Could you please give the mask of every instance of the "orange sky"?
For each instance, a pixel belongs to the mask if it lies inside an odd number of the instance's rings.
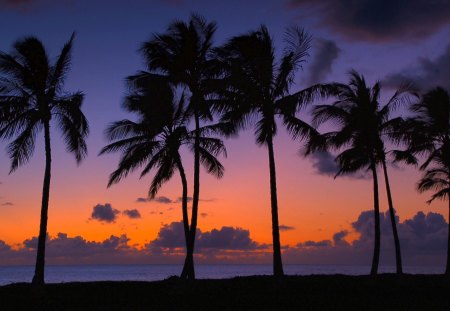
[[[151,176],[139,180],[137,174],[132,175],[106,190],[107,175],[116,168],[110,160],[106,166],[102,157],[95,157],[95,150],[91,150],[92,155],[78,169],[69,155],[54,156],[48,231],[52,236],[62,231],[70,236],[80,235],[89,240],[103,240],[111,235],[127,234],[132,243],[143,244],[155,239],[161,225],[181,220],[180,203],[165,204],[154,202],[139,203],[135,200],[146,195]],[[280,224],[295,228],[281,233],[282,244],[294,245],[300,241],[330,239],[335,232],[350,228],[350,223],[356,220],[361,211],[372,209],[372,179],[333,178],[325,175],[318,175],[311,166],[311,161],[298,156],[298,144],[281,137],[276,140],[276,153]],[[226,168],[225,178],[217,181],[202,171],[200,212],[208,215],[199,218],[199,227],[203,230],[231,226],[249,229],[252,239],[262,243],[271,243],[270,203],[268,179],[267,150],[254,145],[250,133],[245,133],[238,139],[249,142],[245,151],[237,139],[227,141],[228,159],[223,161]],[[2,202],[13,202],[13,206],[0,206],[0,237],[9,244],[20,243],[26,239],[37,235],[39,215],[43,164],[34,159],[29,164],[8,177],[6,165],[1,165],[2,183]],[[401,169],[390,169],[395,207],[401,219],[409,218],[420,210],[432,210],[446,215],[444,203],[436,202],[429,207],[425,202],[429,195],[416,193],[414,187],[419,175],[413,168]],[[120,214],[115,223],[104,223],[89,219],[94,205],[110,203],[112,207],[121,211],[128,209],[139,209],[142,219],[131,219]],[[160,191],[160,195],[176,200],[180,195],[180,182],[177,174]],[[381,211],[387,210],[384,188],[380,175],[380,189]],[[191,181],[191,155],[187,154],[185,163]],[[57,146],[55,153],[59,155]]]

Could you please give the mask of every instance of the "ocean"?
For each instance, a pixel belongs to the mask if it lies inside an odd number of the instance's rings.
[[[172,276],[181,274],[182,265],[58,265],[58,266],[46,266],[45,279],[46,283],[80,282],[91,281],[123,281],[127,280],[140,281],[149,281],[162,280]],[[272,265],[196,265],[196,278],[209,278],[213,279],[230,278],[238,276],[261,275],[268,275],[272,274]],[[290,275],[338,274],[353,275],[362,275],[369,274],[370,270],[369,266],[322,265],[284,265],[285,274]],[[33,276],[34,266],[0,266],[0,285],[22,282],[30,282]],[[440,274],[444,272],[444,267],[420,266],[405,266],[403,272],[413,274]],[[395,267],[391,266],[383,266],[379,268],[380,273],[391,273],[395,272]]]

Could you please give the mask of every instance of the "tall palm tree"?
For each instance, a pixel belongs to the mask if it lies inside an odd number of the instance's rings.
[[[450,215],[450,110],[450,97],[448,92],[441,87],[437,87],[424,94],[420,101],[411,106],[414,116],[408,120],[409,126],[406,132],[407,138],[409,145],[408,151],[414,154],[425,156],[425,161],[419,168],[425,171],[424,175],[417,186],[420,192],[431,190],[436,191],[428,202],[429,203],[436,199],[449,200],[449,217]],[[447,253],[447,260],[445,274],[450,276],[450,224]]]
[[[285,47],[280,60],[276,62],[274,43],[266,27],[262,26],[257,30],[232,38],[222,47],[217,50],[218,59],[223,63],[224,72],[222,81],[223,85],[218,94],[219,99],[215,104],[215,109],[222,114],[221,121],[232,126],[231,133],[235,133],[240,129],[254,127],[257,145],[267,147],[269,163],[273,249],[273,272],[275,276],[283,276],[283,272],[279,226],[275,157],[273,141],[277,133],[277,118],[281,118],[284,125],[293,138],[305,138],[317,132],[307,123],[295,117],[297,111],[318,96],[328,94],[326,90],[319,86],[315,86],[289,95],[290,88],[294,82],[295,74],[307,57],[310,46],[310,37],[304,30],[297,28],[291,28],[287,30],[285,38]]]
[[[195,143],[194,133],[187,128],[189,117],[186,113],[184,94],[179,101],[175,101],[174,91],[165,77],[146,72],[142,72],[137,75],[128,77],[129,93],[126,97],[123,106],[126,111],[136,114],[138,118],[137,122],[126,119],[112,123],[106,130],[107,139],[113,142],[102,149],[99,154],[110,153],[120,151],[122,155],[117,169],[110,175],[108,187],[116,183],[133,171],[142,166],[141,178],[153,169],[157,169],[149,189],[149,197],[154,198],[161,186],[171,178],[177,169],[179,173],[182,185],[182,216],[186,245],[190,243],[190,239],[188,212],[188,189],[187,180],[180,153],[181,145],[187,145],[192,149]],[[216,157],[220,154],[226,155],[226,151],[222,141],[216,138],[205,136],[207,130],[200,128],[199,147],[200,160],[208,172],[219,178],[223,177],[224,168]]]
[[[380,223],[377,166],[381,164],[383,171],[395,248],[397,273],[402,274],[402,266],[400,244],[395,217],[395,212],[389,180],[386,159],[387,153],[384,140],[390,139],[396,142],[397,132],[403,121],[400,117],[391,118],[391,114],[400,103],[408,102],[415,93],[412,86],[406,84],[399,88],[384,106],[380,104],[379,100],[381,92],[381,86],[378,82],[372,87],[367,86],[363,76],[353,70],[350,73],[350,81],[348,85],[337,85],[337,101],[331,104],[317,105],[313,111],[313,121],[318,125],[327,121],[332,121],[338,126],[338,130],[324,134],[325,144],[328,148],[340,151],[336,158],[340,168],[336,176],[357,171],[362,169],[371,171],[373,180],[374,204],[374,230],[375,234],[374,249],[371,271],[371,275],[376,275],[378,270],[380,247]],[[313,148],[307,152],[311,152]]]
[[[146,59],[148,70],[165,75],[173,84],[184,87],[190,92],[187,107],[187,113],[193,118],[195,126],[194,139],[194,169],[193,188],[192,211],[190,229],[190,242],[188,246],[183,275],[189,274],[188,278],[195,279],[193,252],[194,254],[195,238],[197,228],[200,188],[200,149],[201,121],[211,121],[212,117],[207,98],[211,92],[211,82],[218,74],[217,62],[212,55],[212,41],[217,25],[213,22],[207,22],[203,17],[193,14],[187,23],[182,21],[176,21],[170,24],[165,33],[161,34],[154,34],[151,39],[143,44],[141,50]]]
[[[37,256],[33,283],[39,285],[44,284],[45,251],[51,172],[51,150],[50,129],[51,121],[56,119],[56,124],[59,128],[65,141],[67,151],[74,154],[78,163],[87,155],[85,140],[89,132],[88,123],[81,109],[84,96],[82,92],[70,93],[63,91],[64,82],[70,67],[71,53],[74,37],[73,33],[71,37],[64,46],[55,64],[51,64],[42,42],[33,36],[17,41],[11,54],[0,52],[0,86],[4,89],[0,98],[0,102],[3,118],[0,133],[0,137],[4,139],[15,138],[8,146],[8,152],[11,159],[11,172],[15,171],[18,167],[28,162],[34,151],[36,135],[44,128],[45,156],[46,160],[45,165],[39,235],[38,240]]]

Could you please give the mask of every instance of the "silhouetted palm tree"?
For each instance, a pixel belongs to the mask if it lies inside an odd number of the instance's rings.
[[[279,62],[275,60],[274,42],[265,26],[261,26],[258,30],[231,39],[222,47],[217,50],[218,56],[224,67],[223,87],[218,92],[219,99],[214,107],[222,114],[221,121],[230,125],[232,129],[231,133],[254,126],[257,145],[267,146],[269,159],[273,249],[273,271],[275,276],[283,276],[279,228],[276,173],[273,140],[277,133],[276,119],[280,117],[288,131],[295,138],[305,138],[317,132],[305,122],[295,117],[295,112],[318,96],[327,94],[323,88],[317,86],[289,95],[289,90],[294,81],[295,73],[308,55],[308,50],[310,46],[310,36],[300,28],[290,28],[286,33],[285,49]]]
[[[320,124],[329,120],[334,122],[339,127],[337,131],[324,133],[326,147],[340,151],[336,158],[340,168],[336,176],[357,171],[363,169],[370,170],[373,178],[375,239],[374,244],[374,252],[371,270],[371,275],[376,275],[378,270],[380,246],[380,222],[377,165],[381,165],[383,170],[395,247],[397,273],[402,274],[402,268],[400,244],[398,235],[392,198],[387,169],[386,158],[387,153],[384,142],[385,139],[395,139],[398,130],[403,121],[400,117],[390,118],[391,113],[399,104],[409,101],[410,96],[414,95],[414,89],[409,85],[404,85],[396,91],[387,103],[383,107],[379,102],[381,86],[378,82],[372,87],[368,87],[363,76],[352,70],[350,74],[350,81],[348,85],[335,85],[338,90],[337,99],[333,104],[317,105],[313,111],[313,119],[316,124]]]
[[[200,124],[201,120],[211,121],[212,117],[207,98],[212,91],[209,83],[218,73],[217,63],[212,56],[212,40],[217,25],[213,22],[208,23],[203,17],[193,14],[187,23],[180,21],[172,22],[164,34],[156,34],[148,41],[143,44],[141,49],[147,61],[147,66],[150,71],[161,73],[167,76],[172,83],[186,87],[190,94],[187,107],[187,114],[193,117],[195,126],[194,163],[194,178],[191,221],[190,230],[190,241],[183,271],[183,277],[187,275],[191,279],[195,278],[193,256],[198,217],[198,212],[200,188]]]
[[[428,202],[429,203],[436,199],[447,199],[449,203],[449,216],[450,214],[450,119],[450,97],[448,92],[440,86],[423,95],[422,100],[410,107],[415,116],[409,119],[409,127],[406,133],[409,144],[408,151],[414,154],[425,156],[425,161],[419,168],[426,171],[418,185],[418,190],[421,192],[431,190],[436,191]],[[450,275],[450,225],[449,232],[447,254],[446,275]]]
[[[36,264],[33,283],[39,285],[44,284],[45,250],[51,171],[51,158],[50,121],[55,119],[65,141],[67,151],[74,154],[78,163],[87,155],[85,140],[89,132],[88,123],[81,110],[83,96],[82,92],[70,93],[63,91],[64,81],[70,67],[71,50],[74,38],[73,34],[70,39],[64,46],[55,64],[51,64],[43,44],[36,37],[30,37],[17,41],[14,45],[14,51],[10,54],[0,52],[0,69],[1,75],[0,84],[4,89],[0,101],[3,117],[0,137],[4,139],[15,138],[8,146],[8,152],[11,159],[11,172],[15,171],[18,167],[28,162],[34,151],[36,135],[44,128],[45,154],[46,159],[39,233]]]
[[[179,101],[174,101],[175,97],[172,88],[165,77],[145,72],[127,78],[130,91],[125,100],[123,106],[126,111],[136,114],[139,118],[136,122],[129,120],[123,120],[112,123],[106,131],[107,139],[113,142],[102,149],[99,154],[121,151],[122,155],[117,169],[110,175],[108,187],[116,183],[138,168],[143,167],[140,178],[149,173],[153,169],[157,169],[151,183],[148,195],[153,199],[162,185],[170,179],[176,170],[179,172],[182,184],[182,215],[186,244],[190,243],[189,221],[188,216],[188,191],[187,180],[180,153],[181,145],[188,145],[192,150],[194,145],[194,133],[187,129],[188,117],[183,94]],[[220,139],[205,136],[209,131],[200,127],[199,147],[200,161],[210,173],[220,179],[223,175],[224,168],[216,157],[220,154],[226,155],[225,147]]]

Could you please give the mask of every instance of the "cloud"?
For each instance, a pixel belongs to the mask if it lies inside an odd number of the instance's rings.
[[[178,197],[176,200],[176,202],[182,202],[182,197]],[[187,202],[191,202],[192,201],[192,197],[188,196],[187,198]]]
[[[124,210],[122,213],[132,219],[137,219],[141,218],[141,216],[140,212],[136,209],[132,209],[130,210]]]
[[[107,203],[103,205],[99,204],[93,207],[93,210],[91,214],[91,219],[94,219],[103,222],[112,223],[116,221],[117,215],[117,214],[121,213],[116,209],[113,209],[111,205],[112,204]]]
[[[164,196],[160,196],[152,199],[150,198],[143,198],[141,197],[136,199],[136,202],[140,203],[149,202],[155,202],[163,204],[169,204],[174,203],[176,202],[172,200],[169,198]]]
[[[418,59],[417,63],[399,72],[387,75],[383,80],[383,84],[389,87],[398,88],[403,82],[412,81],[416,86],[421,88],[423,91],[427,91],[437,86],[441,86],[450,89],[450,43],[445,48],[444,52],[433,60],[428,58],[423,57]]]
[[[349,230],[336,232],[331,240],[313,241],[307,241],[299,243],[294,247],[287,248],[284,255],[287,263],[320,264],[370,265],[373,253],[374,233],[374,211],[363,211],[351,225],[352,230],[358,237],[349,243]],[[444,265],[446,256],[446,249],[448,225],[442,215],[430,212],[426,214],[419,211],[415,216],[402,222],[396,217],[401,246],[403,265],[408,266],[433,265],[433,266]],[[381,240],[380,265],[395,266],[395,250],[389,213],[380,213]]]
[[[153,201],[164,204],[169,204],[174,202],[169,198],[164,196],[159,196],[161,197],[157,197],[152,200]]]
[[[265,246],[261,245],[250,238],[250,231],[241,228],[227,227],[223,227],[220,229],[214,229],[210,231],[204,232],[200,232],[198,239],[198,245],[199,249],[212,249],[235,250],[253,250],[261,248],[265,248]]]
[[[0,205],[5,206],[12,206],[15,204],[11,202],[5,202]]]
[[[203,213],[205,212],[201,213],[200,212],[200,216],[204,218],[206,218],[208,215],[208,213]]]
[[[37,9],[43,8],[47,8],[51,6],[59,5],[60,6],[65,6],[73,3],[72,0],[34,0],[0,0],[0,11],[5,10],[11,10],[18,11],[22,13],[29,13]]]
[[[450,1],[398,0],[324,0],[320,1],[314,0],[291,0],[287,9],[297,8],[302,11],[301,18],[313,16],[317,19],[320,25],[351,40],[383,42],[390,41],[396,42],[401,41],[412,41],[428,37],[450,24]]]
[[[312,153],[308,158],[312,161],[312,166],[315,170],[315,172],[319,174],[328,176],[335,177],[339,171],[339,167],[335,160],[335,156],[330,153],[326,151],[319,151]],[[371,177],[363,170],[353,173],[347,173],[340,176],[343,177],[347,177],[355,179],[366,179]]]
[[[153,249],[156,247],[163,248],[181,248],[185,247],[185,240],[183,224],[182,222],[171,222],[173,223],[163,225],[160,229],[157,236],[155,240],[151,241],[147,246],[148,248]],[[198,229],[197,234],[198,236],[199,231]]]
[[[196,240],[196,248],[200,251],[208,249],[233,250],[252,250],[266,248],[266,244],[260,244],[251,239],[249,230],[238,228],[225,226],[220,229],[213,229],[210,231],[203,232],[199,229],[197,229]],[[174,222],[162,226],[158,234],[156,239],[150,242],[147,246],[149,248],[155,250],[155,248],[185,248],[185,241],[183,223],[181,222]]]
[[[334,41],[319,38],[314,41],[316,51],[312,64],[308,68],[309,75],[306,81],[306,85],[312,85],[318,83],[322,83],[325,79],[328,74],[331,73],[333,63],[338,57],[341,51],[338,47]]]
[[[148,198],[144,198],[140,197],[136,199],[136,202],[141,203],[149,202],[150,200]]]
[[[318,174],[332,176],[334,177],[338,172],[339,170],[338,164],[335,161],[335,157],[330,153],[325,151],[321,151],[319,152],[315,152],[311,154],[309,158],[312,162],[312,165],[315,170]]]
[[[288,231],[295,230],[295,227],[284,225],[279,225],[279,230],[282,231]]]
[[[101,241],[89,241],[81,236],[69,237],[65,232],[47,238],[46,257],[48,264],[124,264],[165,263],[182,264],[185,254],[184,230],[182,222],[172,222],[161,227],[156,238],[144,246],[132,245],[127,235],[113,235]],[[373,240],[374,224],[373,211],[363,211],[351,225],[349,230],[341,230],[333,234],[331,238],[318,241],[306,240],[291,246],[283,246],[282,253],[284,264],[295,264],[370,265],[373,253]],[[402,250],[402,256],[405,267],[429,265],[445,267],[448,225],[442,214],[419,212],[411,218],[398,223],[398,228]],[[208,231],[197,230],[196,263],[247,263],[270,264],[272,260],[271,246],[253,240],[249,230],[236,227],[226,226]],[[37,238],[33,237],[14,247],[0,240],[0,265],[24,265],[33,263],[36,255]],[[395,265],[394,246],[389,215],[387,212],[380,215],[381,235],[381,249],[380,266],[391,266]]]

